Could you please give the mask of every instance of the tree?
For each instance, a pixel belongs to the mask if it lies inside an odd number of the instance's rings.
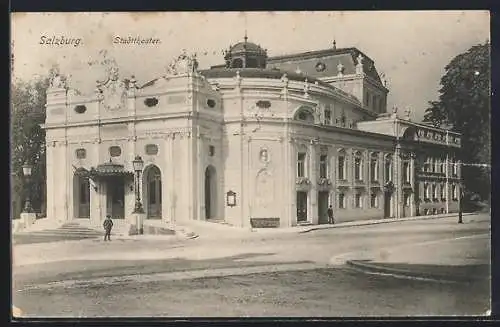
[[[452,125],[452,130],[462,134],[461,148],[458,159],[465,163],[484,163],[489,164],[491,160],[491,144],[490,121],[491,114],[490,103],[490,43],[486,42],[472,47],[467,51],[456,56],[445,68],[445,73],[441,80],[440,94],[438,101],[431,101],[424,117],[424,122],[429,122],[438,127],[445,125]],[[468,166],[462,166],[462,174],[468,196],[477,195],[484,200],[490,200],[490,169]]]
[[[11,93],[11,194],[13,206],[12,213],[14,218],[18,217],[25,199],[22,165],[27,162],[33,166],[32,173],[31,196],[33,208],[37,211],[44,213],[46,208],[46,192],[45,188],[46,182],[45,139],[45,132],[40,126],[45,120],[45,113],[46,91],[49,85],[49,76],[59,71],[57,67],[52,67],[49,71],[48,76],[42,77],[35,77],[29,82],[18,80],[13,83]]]

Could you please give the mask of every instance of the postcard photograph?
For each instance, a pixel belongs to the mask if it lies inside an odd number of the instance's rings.
[[[365,11],[277,12],[175,12],[11,13],[11,60],[10,155],[12,251],[12,314],[14,318],[175,317],[371,317],[490,316],[491,274],[490,12],[486,11]]]

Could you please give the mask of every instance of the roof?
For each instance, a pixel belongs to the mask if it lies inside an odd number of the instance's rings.
[[[127,171],[125,170],[123,165],[114,163],[110,161],[103,164],[100,164],[96,167],[92,167],[88,170],[82,167],[77,168],[75,171],[75,175],[92,178],[96,177],[115,176],[133,176],[133,172]]]
[[[344,67],[344,74],[354,74],[356,70],[357,58],[360,54],[363,56],[363,69],[364,73],[379,82],[381,82],[380,77],[375,67],[373,60],[367,56],[357,48],[352,47],[350,48],[343,48],[339,49],[335,48],[313,51],[270,57],[266,60],[269,68],[275,67],[285,70],[290,70],[294,71],[299,67],[301,71],[310,76],[318,77],[337,76],[337,66],[340,62]],[[315,66],[320,62],[325,65],[325,70],[318,72]]]
[[[246,68],[211,68],[211,69],[199,71],[200,73],[207,78],[231,78],[236,76],[238,70],[241,77],[255,78],[281,79],[285,73],[289,80],[304,82],[306,78],[309,82],[318,84],[324,87],[333,88],[339,93],[343,94],[345,97],[349,98],[353,101],[359,103],[358,99],[352,95],[323,81],[305,74],[299,74],[292,71],[286,71],[279,69]]]
[[[254,43],[244,41],[246,42],[240,42],[230,47],[230,51],[231,53],[244,52],[256,52],[260,53],[261,52],[265,52],[260,46]]]

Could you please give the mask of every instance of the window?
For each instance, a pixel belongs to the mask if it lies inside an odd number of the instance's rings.
[[[340,180],[344,180],[346,179],[345,168],[346,168],[345,161],[345,155],[344,153],[340,153],[338,159],[338,179]]]
[[[79,159],[85,159],[86,157],[86,150],[82,148],[81,149],[77,149],[75,153],[76,154],[76,158]]]
[[[214,108],[216,104],[215,100],[211,99],[207,99],[207,101],[206,102],[208,107],[210,108]]]
[[[458,163],[453,163],[452,166],[452,174],[453,176],[457,176],[458,174]]]
[[[439,172],[442,173],[446,173],[445,166],[445,161],[442,161],[440,165],[440,169]]]
[[[121,155],[121,148],[118,146],[111,146],[109,149],[109,153],[111,157],[117,157]]]
[[[367,92],[366,91],[365,97],[366,101],[365,103],[366,107],[370,107],[370,94]]]
[[[437,185],[433,184],[435,185],[432,185],[432,190],[433,200],[437,200],[438,198],[438,194]]]
[[[157,105],[159,101],[158,100],[157,98],[153,97],[151,98],[147,98],[144,100],[144,104],[148,107],[152,107]]]
[[[430,169],[430,163],[431,165],[430,160],[431,160],[430,158],[426,158],[426,160],[423,166],[423,170],[424,172],[428,172]]]
[[[442,183],[440,186],[440,197],[442,201],[446,200],[445,187],[444,183],[443,185]]]
[[[437,173],[441,173],[441,163],[440,159],[436,159],[435,162],[435,172]]]
[[[375,208],[378,207],[378,197],[376,192],[372,192],[371,195],[370,200],[370,204],[371,208]]]
[[[355,196],[355,207],[358,208],[362,208],[362,195],[360,193],[356,193]]]
[[[441,214],[444,214],[445,213],[445,209],[443,208],[441,208],[440,211]]]
[[[210,157],[214,156],[215,152],[215,147],[212,145],[209,146],[209,150],[208,152],[209,156],[212,156]]]
[[[410,166],[409,162],[404,162],[403,165],[403,182],[408,183],[410,183]]]
[[[378,181],[378,155],[377,153],[373,153],[370,160],[370,178],[372,182]]]
[[[145,147],[145,153],[148,155],[156,155],[158,152],[158,146],[154,144],[147,144]]]
[[[362,180],[363,178],[362,169],[363,171],[363,164],[361,154],[362,153],[358,152],[355,154],[354,163],[354,170],[355,180]]]
[[[410,206],[411,202],[411,195],[409,193],[405,193],[407,194],[404,194],[404,205],[408,207]]]
[[[331,110],[329,109],[325,109],[324,114],[324,124],[326,125],[330,125],[331,123]]]
[[[429,158],[429,171],[431,172],[435,172],[434,158],[433,160],[433,158]]]
[[[384,169],[385,179],[386,182],[391,181],[392,181],[392,157],[391,155],[387,155],[385,161],[385,165]]]
[[[423,212],[424,215],[429,215],[429,210],[428,209],[424,209]]]
[[[320,178],[327,178],[327,155],[321,155],[320,158]]]
[[[338,208],[343,209],[345,209],[346,208],[345,203],[345,194],[343,193],[339,193],[338,196]]]
[[[74,109],[75,112],[79,114],[81,114],[85,113],[87,109],[85,105],[77,105]]]
[[[314,119],[313,110],[307,107],[302,107],[304,108],[300,108],[295,117],[296,120],[304,121],[310,123],[314,123]]]
[[[305,160],[306,154],[301,152],[300,152],[297,157],[297,176],[300,177],[305,177]]]
[[[430,189],[428,184],[426,184],[428,183],[424,184],[424,198],[425,200],[429,200],[430,198]]]
[[[453,200],[456,200],[454,201],[458,200],[458,189],[456,185],[452,185],[452,192]]]

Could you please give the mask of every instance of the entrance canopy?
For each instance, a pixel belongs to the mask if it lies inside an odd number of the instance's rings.
[[[96,179],[106,177],[133,177],[134,173],[130,171],[125,170],[124,165],[114,163],[110,161],[106,163],[100,164],[96,167],[92,167],[88,170],[82,167],[75,169],[75,175],[86,177],[93,179]]]

